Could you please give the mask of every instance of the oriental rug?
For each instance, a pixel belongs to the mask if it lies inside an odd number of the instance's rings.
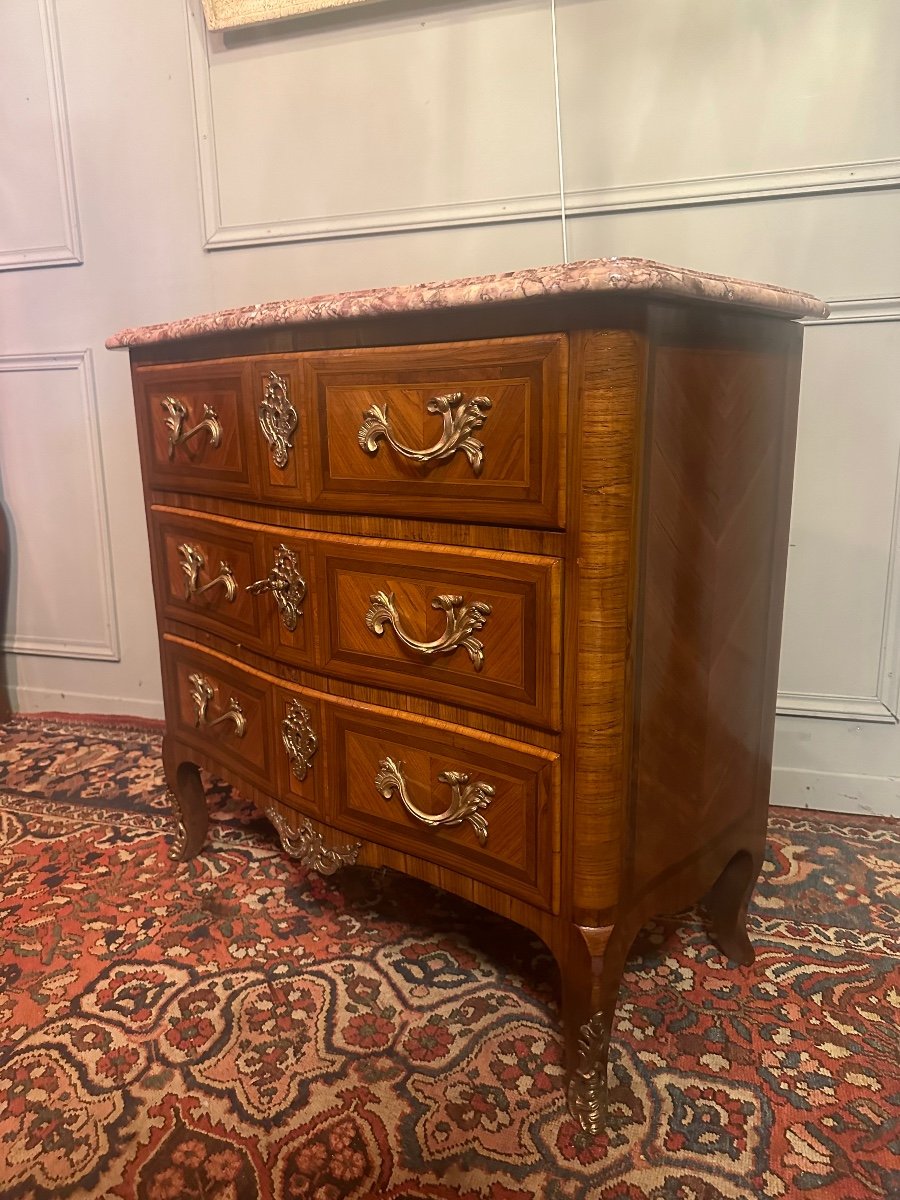
[[[135,1198],[142,1200],[362,1200],[759,1200],[883,1200],[900,1195],[898,1097],[900,827],[886,820],[775,809],[769,825],[769,852],[750,918],[758,962],[748,970],[729,965],[709,943],[699,912],[649,926],[636,943],[620,997],[611,1053],[612,1096],[608,1134],[594,1139],[582,1134],[564,1108],[556,970],[545,948],[525,932],[448,895],[390,873],[349,870],[327,880],[308,874],[282,852],[271,827],[232,791],[211,781],[212,828],[208,848],[192,862],[177,866],[166,858],[171,832],[156,729],[19,717],[0,729],[0,1190],[3,1200]]]

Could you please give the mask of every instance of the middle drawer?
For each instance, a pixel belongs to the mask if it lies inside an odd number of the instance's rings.
[[[356,683],[424,696],[556,730],[560,729],[560,560],[552,557],[312,533],[199,514],[157,505],[150,510],[159,617],[202,628],[278,659]]]

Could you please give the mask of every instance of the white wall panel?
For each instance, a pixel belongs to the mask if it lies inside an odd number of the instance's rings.
[[[900,305],[836,306],[835,323],[816,323],[807,328],[793,506],[780,688],[780,712],[893,722],[897,713],[897,669],[900,569],[898,561],[900,470]]]
[[[241,33],[207,34],[198,0],[189,5],[195,101],[208,246],[215,247],[476,223],[551,214],[559,207],[552,50],[547,0],[485,0],[356,11],[333,22],[298,22]]]
[[[4,0],[0,8],[0,144],[3,160],[0,175],[0,270],[75,263],[82,261],[72,162],[54,0]]]
[[[567,187],[574,194],[598,192],[596,204],[640,202],[640,194],[626,195],[626,189],[647,187],[646,202],[680,194],[739,196],[760,192],[851,185],[897,178],[900,155],[890,119],[869,119],[900,111],[900,73],[888,48],[900,46],[900,6],[889,0],[741,0],[567,0],[559,0],[561,94],[564,112],[575,117],[564,124]]]
[[[119,655],[105,485],[96,416],[93,376],[89,352],[75,353],[0,357],[0,496],[5,510],[11,545],[9,631],[3,648],[18,653],[116,661]]]

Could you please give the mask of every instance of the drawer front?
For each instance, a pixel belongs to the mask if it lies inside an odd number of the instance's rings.
[[[556,558],[455,550],[437,546],[410,547],[402,543],[347,539],[318,543],[317,575],[320,581],[321,667],[331,675],[481,709],[558,730],[560,717],[559,693],[560,563]]]
[[[248,523],[214,518],[155,505],[151,509],[151,539],[155,559],[160,613],[165,619],[176,620],[229,638],[239,646],[243,644],[303,666],[313,661],[312,557],[308,543],[291,536],[290,530],[271,531]]]
[[[196,746],[211,759],[231,765],[239,775],[271,793],[274,775],[272,758],[273,736],[272,689],[265,681],[216,655],[205,654],[201,649],[166,640],[164,644],[164,685],[167,725],[182,741]]]
[[[557,869],[558,757],[513,743],[477,739],[452,726],[392,715],[389,710],[333,707],[329,711],[330,818],[344,830],[461,873],[549,910],[555,908],[554,881]]]
[[[254,492],[244,426],[246,397],[248,393],[248,369],[236,362],[208,362],[185,366],[141,367],[134,370],[134,392],[145,474],[151,487],[225,496],[247,496]]]
[[[238,643],[264,648],[261,607],[246,586],[261,575],[262,565],[258,538],[252,532],[196,517],[175,516],[152,512],[151,527],[157,568],[160,605],[163,616],[230,637]]]
[[[337,351],[303,357],[304,389],[313,407],[313,505],[329,509],[429,517],[458,521],[563,527],[562,487],[564,394],[566,343],[564,335],[418,347]]]

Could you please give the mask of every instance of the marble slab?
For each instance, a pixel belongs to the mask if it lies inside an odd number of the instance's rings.
[[[752,308],[791,319],[828,316],[828,306],[811,295],[771,285],[744,281],[636,258],[604,258],[523,270],[501,274],[276,301],[182,319],[163,324],[124,329],[106,341],[108,349],[137,346],[249,329],[265,329],[318,322],[377,317],[390,314],[462,308],[523,301],[540,297],[621,291],[665,297],[723,302],[742,308]]]

